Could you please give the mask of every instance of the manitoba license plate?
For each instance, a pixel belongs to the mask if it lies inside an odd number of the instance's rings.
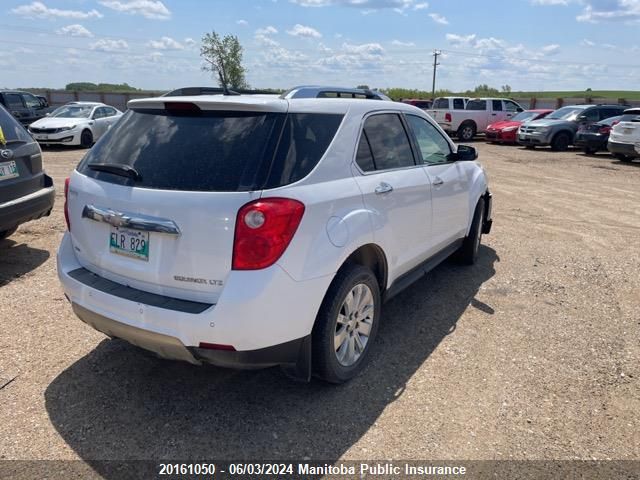
[[[143,260],[148,262],[149,256],[149,232],[142,231],[128,228],[118,227],[111,227],[109,244],[111,252]]]
[[[0,163],[0,181],[18,177],[19,175],[16,162],[14,161]]]

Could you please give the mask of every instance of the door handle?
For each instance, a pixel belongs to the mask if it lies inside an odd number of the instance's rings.
[[[385,182],[381,182],[375,189],[375,193],[378,194],[384,194],[393,191],[393,187],[389,184]]]
[[[431,183],[435,186],[440,186],[444,184],[444,183],[443,179],[439,177],[435,177],[433,183]]]

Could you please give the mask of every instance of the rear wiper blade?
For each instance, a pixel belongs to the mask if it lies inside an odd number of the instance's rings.
[[[130,178],[137,181],[141,180],[142,178],[139,172],[134,168],[130,166],[125,164],[105,163],[91,163],[87,165],[90,169],[109,173],[126,177]]]

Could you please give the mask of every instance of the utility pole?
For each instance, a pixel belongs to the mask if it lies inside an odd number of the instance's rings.
[[[433,73],[432,94],[432,100],[436,99],[435,98],[436,73],[437,67],[439,65],[438,60],[438,56],[440,56],[442,52],[439,50],[434,50],[433,56],[434,58],[433,69]]]

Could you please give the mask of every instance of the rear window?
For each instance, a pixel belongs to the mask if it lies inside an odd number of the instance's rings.
[[[620,122],[640,122],[640,112],[636,113],[626,113],[620,117]]]
[[[89,152],[78,168],[81,173],[101,181],[144,188],[193,191],[245,191],[282,186],[300,179],[307,175],[320,160],[333,138],[342,119],[342,115],[272,113],[227,111],[206,111],[196,115],[172,114],[162,110],[128,111],[100,140]],[[141,178],[137,180],[88,168],[91,163],[123,164],[135,168]]]
[[[0,105],[0,127],[4,138],[7,143],[18,142],[23,142],[28,143],[32,141],[32,139],[23,127]]]

